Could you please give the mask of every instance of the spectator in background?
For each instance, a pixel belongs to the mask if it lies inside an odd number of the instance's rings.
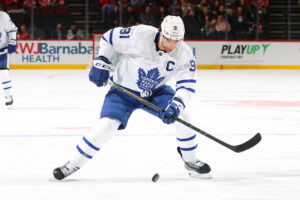
[[[192,6],[186,1],[188,0],[181,0],[181,7],[182,13],[182,17],[189,16],[194,16],[194,10]]]
[[[212,16],[208,7],[209,6],[202,6],[198,5],[195,10],[195,18],[197,22],[197,23],[202,35],[204,35],[205,30],[205,26],[210,20],[211,22]]]
[[[58,0],[58,4],[56,8],[56,12],[54,13],[62,15],[65,14],[69,14],[69,9],[66,5],[65,0]]]
[[[260,7],[268,7],[269,3],[269,0],[258,0],[259,6]]]
[[[67,27],[71,26],[71,25],[73,21],[73,17],[70,13],[68,6],[66,4],[65,0],[58,0],[58,5],[56,7],[55,11],[55,15],[51,16],[51,19],[55,19],[54,23],[55,22],[62,22],[62,20]],[[49,27],[53,27],[53,24],[52,26]]]
[[[201,5],[203,7],[209,7],[210,5],[208,1],[206,0],[201,0],[200,6]]]
[[[219,15],[221,15],[225,16],[225,8],[223,4],[219,6],[219,14],[218,12],[217,19]]]
[[[257,30],[258,32],[258,38],[256,39],[264,40],[269,38],[269,27],[268,18],[264,18],[264,17],[263,13],[261,13],[258,15],[259,19],[258,27],[257,28],[256,23],[253,24],[253,28],[254,32],[253,33],[255,34]],[[256,37],[254,36],[253,36],[254,38]]]
[[[142,24],[150,25],[155,26],[155,20],[153,14],[151,12],[151,8],[150,6],[146,6],[145,9],[145,13],[142,13],[140,17],[140,20]]]
[[[18,12],[16,11],[20,9],[20,4],[19,0],[5,0],[5,5],[7,13],[9,13]]]
[[[99,0],[99,2],[101,9],[100,7],[101,11],[101,22],[104,22],[107,16],[111,14],[113,12],[115,5],[115,1],[113,0]]]
[[[158,3],[159,6],[162,6],[166,8],[171,4],[171,0],[159,0]]]
[[[172,0],[172,2],[170,6],[168,6],[168,11],[170,15],[178,16],[182,16],[181,11],[181,5],[180,0]]]
[[[84,35],[81,29],[78,29],[76,24],[72,24],[70,28],[69,30],[68,28],[67,35],[67,39],[83,39],[84,37]]]
[[[36,5],[37,0],[23,0],[24,7],[25,6],[29,8],[33,6],[35,7]]]
[[[212,7],[211,8],[211,12],[213,17],[216,18],[217,18],[217,17],[220,13],[219,9],[220,3],[220,1],[219,0],[215,0]]]
[[[31,35],[29,31],[28,32],[27,28],[25,24],[22,24],[20,27],[19,31],[17,33],[17,39],[23,39],[21,40],[31,39]]]
[[[205,24],[205,35],[207,39],[217,39],[216,23],[217,22],[216,18],[213,18],[213,19]]]
[[[119,13],[119,7],[120,6],[116,5],[113,10],[113,11],[109,16],[107,22],[107,24],[108,28],[115,27],[119,25],[120,14]]]
[[[230,26],[229,22],[224,19],[223,15],[219,15],[217,21],[216,26],[216,30],[218,34],[218,39],[225,39],[225,32],[230,33],[231,29],[231,24]]]
[[[235,16],[233,18],[233,34],[235,35],[235,39],[242,39],[240,40],[246,39],[250,39],[249,26],[247,22],[247,17],[244,13],[243,8],[244,7],[241,6],[237,7],[237,12]]]
[[[40,6],[46,7],[47,6],[54,5],[56,2],[56,0],[40,0],[38,1]]]
[[[31,15],[31,11],[32,7],[34,8],[34,12],[35,16],[37,14],[41,14],[40,8],[41,7],[37,6],[37,0],[23,0],[23,4],[25,9],[27,10],[28,14],[29,17]]]
[[[23,5],[23,1],[19,0],[4,0],[6,12],[8,13],[12,21],[18,26],[19,26],[24,23],[28,23],[28,19],[25,17],[27,17],[26,12]]]
[[[137,21],[137,16],[135,12],[134,12],[132,7],[130,6],[127,7],[127,12],[125,14],[124,23],[125,21],[125,26],[129,27],[130,26],[136,25]]]
[[[145,2],[145,0],[130,0],[130,4],[132,7],[137,6],[143,6]]]
[[[159,12],[155,17],[155,26],[158,27],[162,22],[166,15],[166,14],[164,6],[160,6],[159,8]]]
[[[202,22],[204,27],[207,22],[211,21],[212,17],[211,13],[208,7],[206,6],[203,7],[202,15],[202,19],[203,21]]]
[[[65,36],[62,29],[62,25],[61,23],[57,23],[56,27],[55,29],[51,31],[51,39],[65,39]]]
[[[154,0],[145,0],[145,4],[143,5],[148,6],[150,6],[151,10],[152,10],[157,6],[157,2]]]

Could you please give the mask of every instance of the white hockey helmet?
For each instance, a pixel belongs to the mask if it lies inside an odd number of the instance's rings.
[[[162,35],[169,39],[176,40],[181,40],[184,38],[185,30],[184,24],[182,20],[179,16],[173,16],[169,15],[165,17],[161,25]]]

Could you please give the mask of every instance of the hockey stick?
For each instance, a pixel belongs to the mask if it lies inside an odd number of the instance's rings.
[[[174,120],[181,123],[199,133],[222,145],[237,153],[242,152],[249,149],[253,147],[260,142],[261,138],[261,134],[259,133],[258,133],[252,137],[252,138],[245,142],[239,145],[231,145],[215,137],[204,131],[185,121],[177,117],[173,117]],[[144,104],[153,109],[159,112],[164,112],[164,110],[144,99],[134,94],[109,80],[108,82],[111,86],[124,93],[130,96]]]

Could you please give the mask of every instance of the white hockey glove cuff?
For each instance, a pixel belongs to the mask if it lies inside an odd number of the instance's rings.
[[[93,61],[93,67],[103,70],[108,70],[108,72],[111,68],[111,64],[110,66],[111,63],[107,60],[105,63],[104,58],[105,57],[96,57],[98,58],[94,58]]]
[[[185,105],[181,99],[177,97],[174,97],[172,102],[176,103],[176,104],[178,107],[180,111],[181,114],[184,110],[185,108]]]

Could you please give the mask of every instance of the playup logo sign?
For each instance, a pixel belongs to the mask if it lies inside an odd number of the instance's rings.
[[[227,45],[227,44],[222,45],[221,54],[221,58],[224,59],[243,59],[245,55],[252,56],[260,54],[261,55],[265,55],[270,44],[266,44],[263,43],[259,44],[236,44],[238,45],[231,44]]]

